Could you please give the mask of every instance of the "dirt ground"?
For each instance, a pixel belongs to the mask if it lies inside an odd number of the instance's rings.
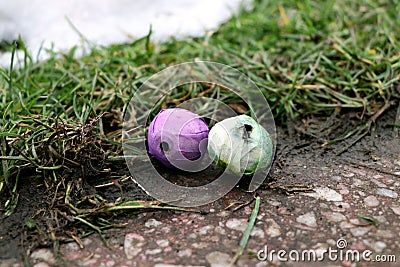
[[[371,127],[371,131],[358,141],[353,137],[328,145],[323,142],[337,138],[347,132],[356,129],[360,122],[354,114],[334,115],[327,117],[309,116],[295,122],[290,122],[288,127],[278,127],[278,141],[276,159],[267,180],[255,193],[261,197],[261,205],[255,225],[243,255],[238,259],[237,266],[400,266],[400,139],[398,128],[394,127],[397,106],[393,106]],[[41,196],[44,188],[31,178],[21,181],[19,205],[13,215],[1,219],[0,238],[0,266],[63,266],[228,266],[236,251],[254,204],[254,194],[246,192],[238,187],[220,200],[199,208],[204,213],[196,213],[176,211],[148,211],[140,214],[128,213],[112,219],[114,223],[122,226],[105,231],[104,235],[110,247],[106,247],[97,234],[82,239],[82,245],[75,242],[39,242],[42,229],[38,231],[27,226],[27,220],[34,214],[40,217],[40,211],[45,204]],[[309,259],[296,261],[292,260],[284,261],[277,256],[265,257],[266,251],[286,250],[286,260],[289,254],[296,255],[294,251],[313,250],[322,262]],[[361,253],[371,251],[370,262],[363,259],[357,262],[323,254],[328,249],[339,251],[336,255],[357,251]],[[137,188],[130,179],[121,184],[127,199],[147,199],[146,195]],[[119,188],[112,187],[103,192],[110,197],[118,196]],[[378,262],[379,258],[394,261],[394,256],[397,262]],[[178,174],[176,179],[182,179],[182,174]],[[354,140],[354,145],[345,149]]]

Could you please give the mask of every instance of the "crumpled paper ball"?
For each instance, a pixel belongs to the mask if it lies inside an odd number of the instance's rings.
[[[208,126],[202,117],[194,113],[184,109],[178,108],[163,109],[159,112],[150,124],[148,131],[148,149],[150,154],[152,155],[165,166],[169,168],[173,168],[175,167],[173,163],[179,163],[179,161],[195,160],[199,158],[203,149],[205,152],[207,148],[207,139],[209,132]]]
[[[225,167],[233,173],[239,175],[244,174],[249,175],[266,168],[270,165],[273,157],[273,144],[270,134],[258,123],[252,118],[246,115],[240,115],[223,120],[215,124],[210,130],[208,140],[208,152],[211,158],[214,158],[218,165]]]

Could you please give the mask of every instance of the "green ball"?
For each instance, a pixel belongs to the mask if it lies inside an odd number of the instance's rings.
[[[273,156],[273,144],[270,134],[258,123],[252,118],[246,115],[241,115],[225,119],[217,123],[211,128],[208,138],[208,152],[211,158],[215,159],[218,165],[225,167],[233,173],[239,175],[244,174],[249,175],[266,168],[270,166]]]

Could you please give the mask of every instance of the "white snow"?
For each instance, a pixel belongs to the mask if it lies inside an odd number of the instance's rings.
[[[115,43],[121,43],[130,42],[148,34],[151,24],[153,33],[152,41],[163,41],[172,36],[179,38],[186,36],[202,36],[208,31],[217,29],[219,25],[229,19],[233,14],[238,12],[242,0],[0,0],[0,40],[16,40],[20,36],[28,47],[33,58],[46,59],[45,49],[52,48],[56,51],[65,51],[77,45],[81,48],[79,53],[85,52],[84,47],[90,47],[94,45],[109,45]],[[10,64],[11,53],[0,53],[0,66],[6,66]],[[17,58],[23,58],[20,53]],[[249,5],[249,1],[245,2]]]

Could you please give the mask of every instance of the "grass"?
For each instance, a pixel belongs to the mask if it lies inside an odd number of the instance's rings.
[[[25,52],[25,65],[21,68],[0,69],[0,192],[5,197],[0,209],[8,215],[14,211],[19,199],[19,182],[29,173],[36,173],[48,190],[61,197],[62,201],[71,205],[67,212],[80,219],[74,208],[82,200],[69,198],[81,189],[76,185],[73,174],[78,169],[78,176],[93,175],[92,163],[96,162],[95,169],[101,172],[108,161],[118,159],[121,155],[121,135],[122,113],[131,96],[147,78],[168,66],[197,59],[214,61],[232,66],[250,77],[261,89],[268,100],[277,124],[309,114],[317,115],[343,111],[355,111],[368,127],[386,109],[399,102],[400,86],[400,2],[393,0],[380,0],[286,1],[256,1],[252,12],[243,11],[214,32],[210,32],[200,38],[173,39],[164,43],[154,43],[146,36],[131,43],[106,47],[94,47],[91,53],[81,58],[74,57],[76,49],[55,56],[44,62],[37,62]],[[27,52],[21,39],[17,44],[0,44],[1,49],[12,51],[17,49]],[[170,100],[182,98],[190,91],[184,88],[171,93]],[[206,91],[210,87],[205,86],[192,93],[191,97]],[[93,226],[97,232],[100,226],[85,218],[85,224]],[[102,202],[94,197],[93,203]]]

